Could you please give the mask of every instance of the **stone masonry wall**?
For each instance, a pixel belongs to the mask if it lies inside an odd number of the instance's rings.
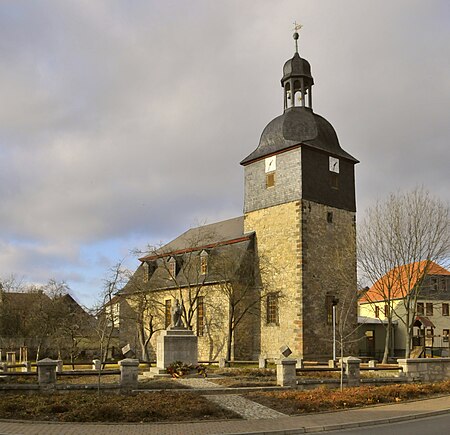
[[[303,353],[302,342],[301,291],[301,271],[300,259],[301,251],[300,236],[301,232],[300,207],[300,201],[293,201],[288,203],[253,211],[245,215],[244,226],[245,231],[256,231],[256,245],[260,264],[262,287],[263,293],[274,292],[279,292],[279,300],[278,325],[267,325],[266,304],[266,299],[264,298],[261,305],[261,354],[265,355],[270,358],[276,358],[280,356],[279,348],[283,345],[288,345],[293,352],[293,357],[301,357]]]
[[[332,324],[327,322],[327,313],[325,301],[327,291],[339,299],[337,314],[341,321],[345,318],[346,331],[355,330],[357,321],[356,244],[355,213],[304,200],[302,200],[302,248],[303,294],[304,358],[311,359],[330,359],[332,355]],[[348,343],[345,347],[345,356],[354,355],[357,350],[355,344]]]

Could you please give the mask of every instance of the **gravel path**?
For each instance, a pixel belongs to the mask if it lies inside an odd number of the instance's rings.
[[[237,413],[246,419],[266,419],[286,417],[286,415],[255,402],[249,400],[239,395],[230,395],[226,394],[224,395],[209,395],[205,397],[221,406]]]

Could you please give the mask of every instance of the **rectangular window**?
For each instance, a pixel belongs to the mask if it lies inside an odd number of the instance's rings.
[[[199,336],[203,336],[204,334],[204,301],[203,297],[198,297],[197,300],[197,335]]]
[[[330,172],[331,187],[334,189],[338,190],[339,188],[339,176],[338,174],[334,172]]]
[[[142,265],[143,269],[143,282],[146,283],[148,282],[149,278],[149,267],[148,263],[144,262]]]
[[[385,304],[384,309],[384,315],[385,317],[389,317],[389,304]]]
[[[447,284],[446,278],[440,278],[439,281],[439,292],[446,292],[447,290],[446,286],[447,288],[446,282]]]
[[[431,290],[433,291],[437,291],[438,289],[438,279],[436,278],[431,278]]]
[[[331,325],[333,321],[333,299],[334,299],[333,295],[327,294],[326,297],[325,301],[326,315],[327,324],[329,324]]]
[[[448,329],[443,329],[443,335],[442,333],[443,341],[444,342],[449,342],[449,340],[450,330]]]
[[[424,315],[424,303],[420,302],[418,304],[417,302],[417,307],[416,312],[417,310],[417,315]]]
[[[267,296],[267,324],[272,325],[278,325],[278,295],[274,293],[272,293]]]
[[[426,303],[426,316],[433,316],[433,304],[431,303]]]
[[[380,310],[379,306],[375,306],[375,317],[378,318],[380,317]]]
[[[172,300],[168,299],[166,300],[165,301],[165,329],[167,329],[171,324],[171,301]]]
[[[201,275],[206,275],[207,273],[208,261],[207,256],[202,256],[200,257],[201,263],[200,271]]]
[[[442,303],[442,315],[445,316],[449,316],[449,304],[447,303]]]
[[[333,223],[333,212],[327,212],[327,223]]]
[[[174,260],[170,260],[168,264],[169,273],[171,277],[175,277],[176,275],[176,261]]]
[[[433,335],[433,329],[431,328],[427,328],[426,331],[426,336],[428,337],[432,337]]]
[[[275,172],[271,172],[266,174],[266,188],[269,188],[274,186],[275,184]]]

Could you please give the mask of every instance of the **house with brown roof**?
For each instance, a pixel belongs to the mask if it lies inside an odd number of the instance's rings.
[[[450,272],[438,264],[428,261],[421,261],[394,268],[372,285],[359,299],[359,321],[364,336],[360,343],[360,355],[381,359],[384,350],[386,330],[390,315],[392,320],[391,347],[391,356],[399,357],[404,356],[408,334],[407,323],[413,326],[412,356],[424,356],[432,352],[436,355],[449,356],[450,317],[449,313],[450,301]]]

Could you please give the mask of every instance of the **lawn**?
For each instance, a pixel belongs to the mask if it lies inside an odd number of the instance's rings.
[[[338,390],[332,390],[322,387],[312,390],[305,391],[293,390],[286,391],[249,393],[244,396],[249,399],[281,412],[291,415],[306,413],[325,411],[344,409],[384,403],[392,403],[422,398],[442,394],[450,394],[450,380],[445,382],[426,384],[395,384],[383,386],[365,386],[350,388],[346,388],[342,391]]]
[[[137,395],[101,394],[82,392],[73,392],[64,394],[42,395],[30,395],[6,394],[1,396],[0,405],[0,419],[19,419],[39,421],[80,422],[147,422],[205,420],[240,418],[235,413],[221,408],[217,405],[201,396],[188,393],[183,393],[156,392],[142,393]]]

